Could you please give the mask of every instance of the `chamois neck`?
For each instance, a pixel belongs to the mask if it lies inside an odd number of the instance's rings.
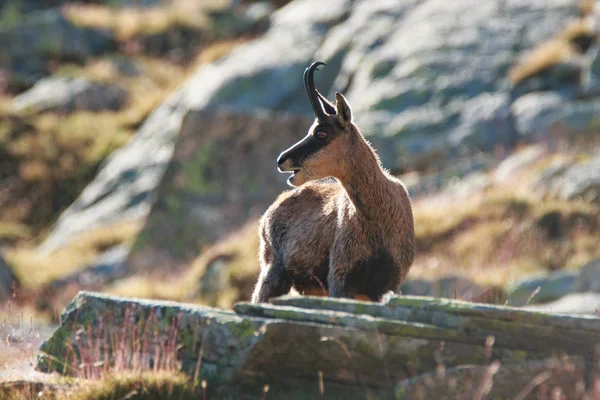
[[[389,181],[385,173],[382,169],[379,161],[374,151],[361,135],[357,133],[353,147],[353,151],[349,161],[349,168],[343,179],[339,179],[347,194],[357,211],[364,215],[367,219],[372,220],[382,215],[381,208],[388,206],[393,202],[391,191],[389,189]]]

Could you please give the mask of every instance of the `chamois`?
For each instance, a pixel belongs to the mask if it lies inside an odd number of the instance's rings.
[[[252,303],[265,302],[270,298],[288,293],[292,286],[301,294],[351,298],[363,300],[380,301],[382,295],[389,291],[396,291],[409,270],[415,255],[414,224],[410,199],[404,185],[382,168],[379,158],[353,122],[351,108],[342,94],[337,93],[335,106],[315,89],[314,74],[321,62],[315,62],[304,71],[305,87],[316,118],[306,137],[282,153],[277,160],[278,168],[281,173],[291,173],[287,183],[295,189],[282,193],[261,218],[259,231],[260,237],[259,255],[261,270],[252,298]]]

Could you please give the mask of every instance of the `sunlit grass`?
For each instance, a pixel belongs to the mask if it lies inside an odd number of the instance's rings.
[[[79,400],[114,400],[130,398],[141,399],[161,399],[196,400],[199,395],[188,377],[177,371],[163,371],[153,372],[139,373],[120,373],[111,375],[100,380],[79,381],[70,389],[61,393],[57,393],[56,400],[68,399]]]
[[[459,272],[463,273],[476,283],[505,285],[518,278],[535,273],[543,273],[565,268],[576,268],[593,258],[600,257],[600,239],[595,233],[600,227],[600,206],[577,201],[541,200],[523,191],[512,191],[507,187],[498,187],[481,195],[465,200],[443,203],[433,207],[431,201],[415,202],[414,210],[417,241],[417,258],[408,276],[413,279],[418,278],[433,279]],[[549,218],[555,218],[561,228],[557,237],[552,237],[544,221]]]
[[[200,30],[205,29],[211,23],[203,8],[191,2],[174,2],[176,3],[153,7],[125,7],[117,8],[104,5],[93,5],[71,4],[63,8],[67,18],[77,25],[87,27],[111,29],[118,40],[125,41],[143,35],[163,32],[175,25],[186,26]],[[227,3],[223,0],[216,3]]]
[[[259,242],[258,231],[258,221],[252,221],[237,232],[225,238],[201,254],[197,260],[192,264],[184,282],[188,282],[188,292],[193,300],[208,305],[224,308],[231,308],[236,301],[248,300],[259,272],[258,253]],[[225,288],[203,288],[202,279],[208,276],[207,270],[216,259],[224,265],[222,280],[225,284]]]
[[[557,33],[555,37],[539,45],[535,48],[525,54],[510,71],[508,75],[513,84],[517,84],[522,81],[530,77],[538,74],[562,62],[564,62],[578,56],[577,50],[572,43],[573,40],[582,35],[590,35],[592,32],[592,27],[587,21],[581,20],[574,20]]]
[[[95,259],[100,253],[122,243],[131,243],[141,227],[138,221],[128,221],[95,229],[82,234],[77,239],[72,241],[67,245],[47,255],[39,253],[35,247],[23,246],[10,249],[6,252],[6,258],[10,265],[14,266],[15,272],[25,289],[37,289],[54,280],[66,276],[79,270]]]

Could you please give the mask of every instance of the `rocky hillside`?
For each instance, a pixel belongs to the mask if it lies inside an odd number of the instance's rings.
[[[146,215],[183,129],[182,122],[188,113],[222,109],[250,117],[261,111],[293,114],[310,119],[301,78],[302,71],[313,60],[322,60],[329,65],[317,77],[322,92],[330,96],[336,91],[344,92],[352,105],[359,125],[377,148],[385,166],[395,171],[437,169],[448,166],[449,158],[462,158],[513,146],[536,135],[548,135],[553,122],[560,120],[570,129],[593,127],[594,110],[599,104],[592,99],[579,99],[580,85],[575,73],[565,74],[564,69],[581,70],[582,66],[569,59],[559,60],[560,68],[545,67],[543,77],[532,76],[515,89],[507,72],[522,56],[556,35],[579,15],[580,10],[573,1],[534,1],[525,5],[495,1],[476,7],[467,2],[422,1],[378,2],[339,0],[324,6],[315,0],[297,0],[272,15],[269,29],[263,36],[240,47],[217,62],[200,67],[189,80],[150,116],[128,145],[114,154],[95,180],[61,218],[42,248],[48,251],[64,245],[74,233],[121,219],[126,215]],[[273,176],[273,185],[283,189],[282,178]],[[199,139],[212,133],[200,130],[195,134]],[[197,175],[211,177],[210,171],[197,170]],[[265,152],[263,156],[272,158],[275,152]]]

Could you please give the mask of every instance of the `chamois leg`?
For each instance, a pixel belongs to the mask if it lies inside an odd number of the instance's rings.
[[[329,297],[335,297],[352,298],[347,282],[346,275],[340,267],[331,266],[328,276],[329,292]]]
[[[337,297],[348,298],[363,301],[372,301],[377,302],[379,301],[379,297],[367,294],[362,291],[360,287],[356,287],[356,279],[349,278],[347,270],[339,266],[331,266],[328,277],[329,289],[329,297]]]
[[[266,268],[262,269],[252,297],[252,303],[257,303],[266,302],[271,298],[286,294],[291,290],[292,281],[282,263],[274,263]]]

